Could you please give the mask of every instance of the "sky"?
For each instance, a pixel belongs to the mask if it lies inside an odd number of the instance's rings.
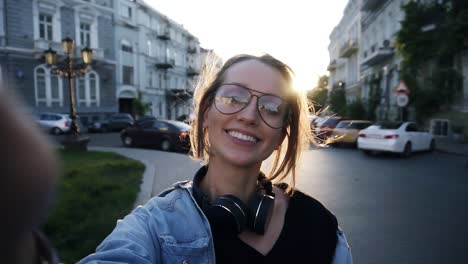
[[[225,60],[234,55],[244,53],[256,55],[264,53],[268,53],[291,66],[296,76],[295,86],[299,89],[311,89],[315,87],[319,76],[327,73],[326,69],[329,62],[328,48],[329,42],[329,36],[334,27],[339,23],[348,0],[331,0],[327,1],[311,0],[239,0],[233,1],[211,0],[146,0],[145,2],[178,23],[198,38],[202,47],[208,49],[212,49]]]

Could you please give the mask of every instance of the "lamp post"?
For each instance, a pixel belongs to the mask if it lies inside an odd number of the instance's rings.
[[[74,65],[73,60],[73,55],[75,47],[75,41],[68,36],[62,40],[63,49],[66,56],[65,61],[58,63],[57,56],[57,52],[50,48],[44,52],[46,64],[51,68],[51,73],[62,77],[68,79],[69,89],[70,110],[71,124],[71,135],[61,142],[65,149],[86,150],[89,141],[89,137],[82,137],[80,134],[80,129],[76,121],[77,117],[76,108],[74,78],[84,76],[87,72],[91,70],[92,56],[93,51],[87,47],[81,50],[81,52],[83,63]]]

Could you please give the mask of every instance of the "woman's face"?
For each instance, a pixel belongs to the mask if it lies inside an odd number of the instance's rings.
[[[257,103],[258,97],[263,93],[272,94],[280,97],[285,98],[287,83],[280,73],[274,68],[256,60],[249,60],[235,64],[225,72],[224,84],[229,83],[235,83],[248,88],[255,90],[250,92],[254,95],[246,107],[237,113],[228,115],[222,113],[215,107],[214,103],[205,111],[203,126],[208,130],[208,138],[210,145],[210,163],[217,158],[217,161],[229,163],[236,166],[253,166],[260,165],[281,143],[284,138],[283,129],[276,129],[269,126],[262,120],[257,109]]]

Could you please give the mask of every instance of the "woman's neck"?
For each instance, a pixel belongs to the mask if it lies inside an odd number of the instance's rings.
[[[258,176],[261,164],[257,165],[259,166],[245,168],[243,167],[230,166],[224,163],[217,162],[215,159],[210,161],[207,173],[201,183],[202,190],[209,196],[210,200],[213,200],[220,196],[228,194],[233,195],[245,202],[247,202],[255,191],[256,189]]]

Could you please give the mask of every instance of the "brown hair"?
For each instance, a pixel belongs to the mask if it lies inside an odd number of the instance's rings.
[[[205,111],[209,108],[213,101],[217,88],[224,82],[226,71],[236,64],[244,61],[253,60],[259,61],[279,71],[288,84],[287,100],[291,107],[289,122],[283,129],[286,135],[286,138],[276,151],[273,163],[268,178],[276,182],[283,181],[291,172],[291,177],[288,192],[295,186],[296,167],[302,147],[307,146],[312,139],[310,128],[307,118],[308,105],[305,93],[295,90],[292,85],[294,73],[289,66],[268,54],[257,56],[242,54],[233,57],[226,61],[219,71],[214,68],[217,66],[213,63],[208,63],[204,68],[197,83],[193,100],[194,106],[195,119],[191,122],[192,128],[190,133],[191,147],[191,154],[193,158],[198,160],[203,159],[207,164],[209,161],[209,143],[207,138],[206,130],[203,128],[204,116]],[[284,156],[281,160],[281,154],[284,150],[285,144],[287,144]]]

